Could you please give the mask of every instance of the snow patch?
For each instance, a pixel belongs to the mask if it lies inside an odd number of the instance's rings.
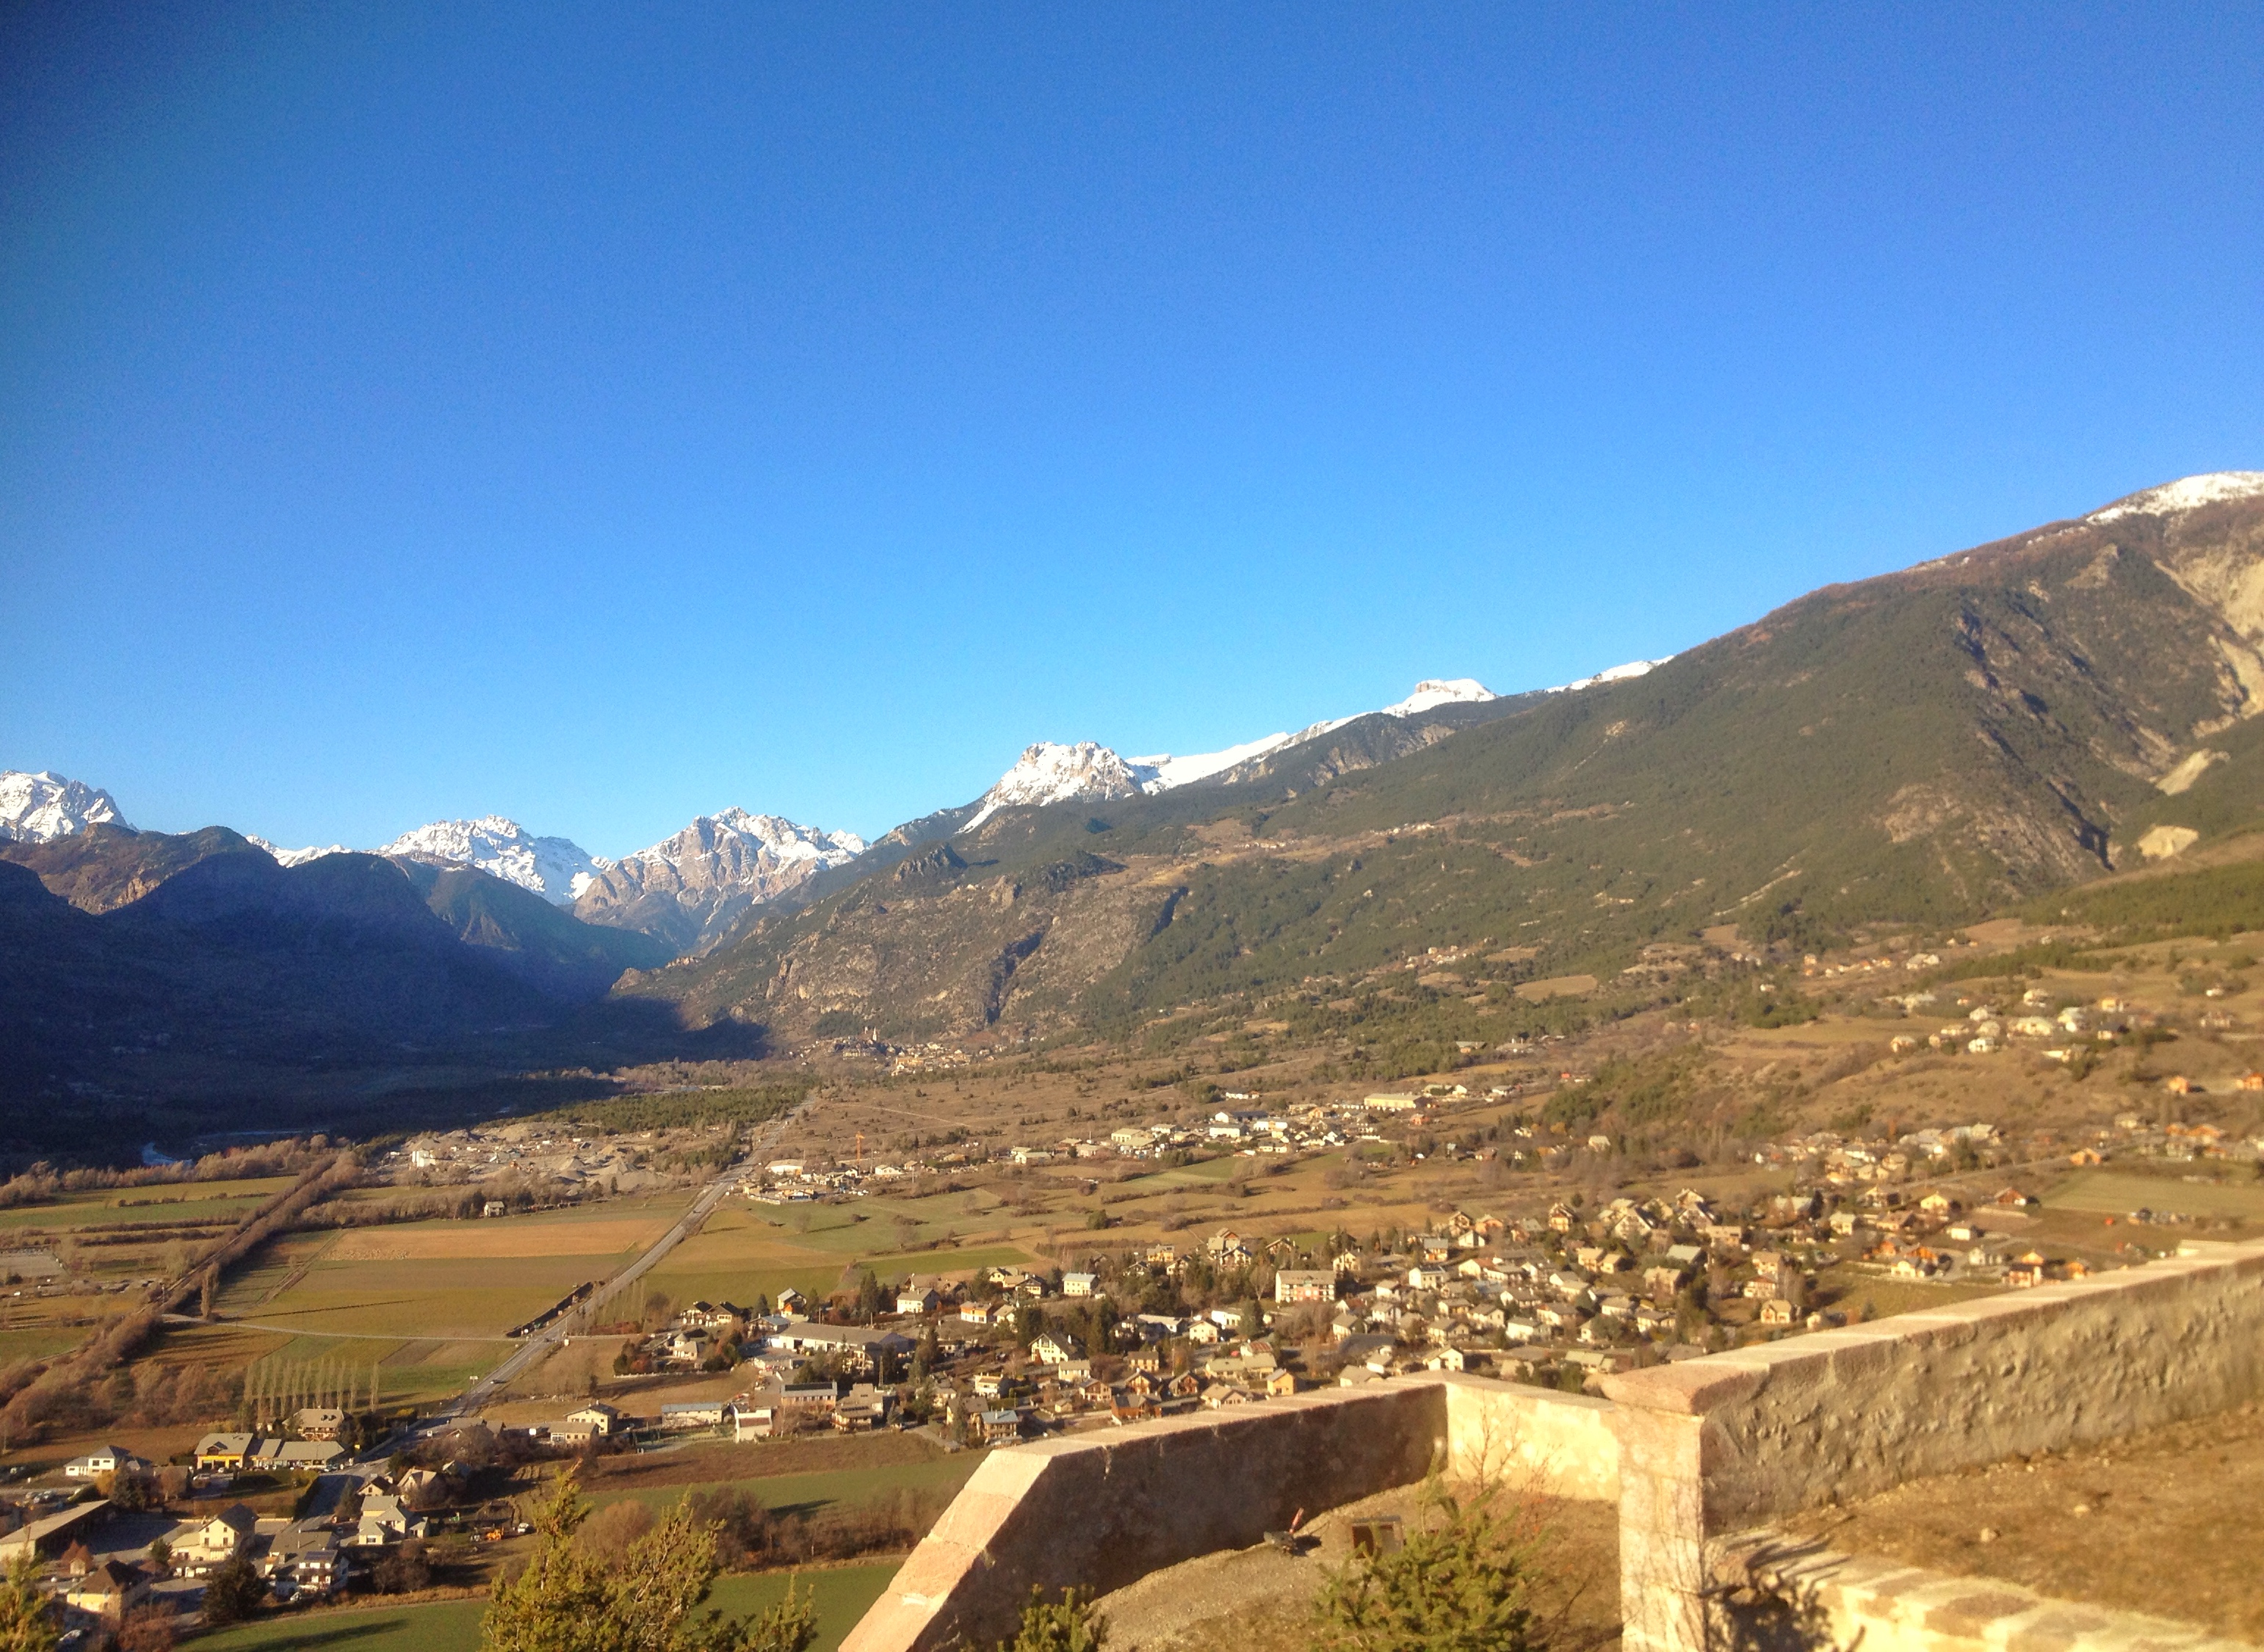
[[[98,823],[128,827],[107,791],[46,772],[0,772],[0,840],[44,842],[75,834]]]
[[[2093,513],[2085,520],[2095,524],[2110,522],[2135,514],[2173,515],[2212,504],[2264,494],[2264,471],[2229,471],[2193,475],[2130,495]]]

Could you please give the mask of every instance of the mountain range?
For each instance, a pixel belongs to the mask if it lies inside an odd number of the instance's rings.
[[[1310,994],[1425,955],[1484,956],[1501,977],[1638,969],[1646,949],[1718,925],[1795,945],[1877,924],[1945,926],[2256,824],[2264,789],[2264,473],[2222,473],[2153,488],[2075,518],[1805,598],[1668,661],[1640,661],[1557,689],[1498,696],[1469,679],[1425,683],[1400,704],[1192,757],[1128,757],[1092,742],[1033,744],[980,798],[905,822],[874,843],[729,808],[616,862],[495,816],[419,827],[374,852],[279,851],[220,827],[178,835],[134,831],[106,793],[48,774],[0,776],[0,1032],[34,1090],[163,1081],[150,1050],[264,1048],[281,1057],[366,1061],[388,1048],[527,1050],[606,1015],[642,1039],[732,1035],[792,1043],[873,1027],[900,1040],[1108,1025],[1223,996]]]

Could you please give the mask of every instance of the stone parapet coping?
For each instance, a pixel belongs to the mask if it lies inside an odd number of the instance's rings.
[[[1806,1644],[1864,1648],[1864,1652],[2258,1652],[2255,1648],[2193,1626],[2140,1613],[2057,1599],[2003,1580],[1948,1576],[1884,1560],[1851,1556],[1763,1531],[1725,1540],[1719,1545],[1714,1569],[1726,1641],[1732,1647],[1761,1636],[1747,1619],[1771,1612],[1789,1617],[1796,1634]]]

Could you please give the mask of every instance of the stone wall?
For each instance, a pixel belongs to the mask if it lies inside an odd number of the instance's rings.
[[[1442,1376],[1448,1396],[1448,1472],[1458,1478],[1501,1482],[1513,1489],[1576,1499],[1616,1502],[1620,1495],[1619,1443],[1613,1424],[1615,1409],[1610,1401],[1464,1375]]]
[[[1033,1588],[1109,1592],[1162,1568],[1221,1549],[1244,1547],[1306,1516],[1421,1479],[1434,1467],[1497,1474],[1528,1489],[1607,1499],[1615,1495],[1618,1457],[1607,1403],[1466,1376],[1405,1377],[1002,1449],[985,1460],[844,1644],[843,1652],[938,1652],[957,1641],[980,1648],[1010,1636]]]
[[[2138,1268],[1757,1346],[1607,1379],[1620,1443],[1622,1590],[1627,1652],[1699,1652],[1709,1643],[1704,1608],[1719,1542],[1785,1513],[2024,1452],[2108,1438],[2264,1397],[2264,1243],[2198,1246]]]
[[[1553,1495],[1618,1501],[1625,1652],[1702,1652],[1723,1641],[1719,1564],[1728,1548],[1775,1516],[2016,1453],[2115,1437],[2264,1398],[2264,1244],[2202,1245],[2139,1268],[1643,1370],[1606,1380],[1609,1400],[1587,1399],[1466,1376],[1408,1377],[1009,1448],[987,1460],[844,1645],[844,1652],[939,1652],[957,1641],[980,1648],[1009,1635],[1032,1588],[1112,1590],[1159,1569],[1219,1549],[1250,1546],[1291,1520],[1419,1479],[1435,1465]],[[1857,1590],[1869,1561],[1845,1573],[1823,1640],[1890,1643],[1893,1652],[1957,1652],[1958,1635],[1880,1616],[1892,1591]],[[2004,1623],[2059,1609],[2047,1601],[1999,1614]],[[1948,1590],[1970,1618],[1973,1586],[1948,1581]],[[1958,1644],[1999,1646],[1985,1634]]]

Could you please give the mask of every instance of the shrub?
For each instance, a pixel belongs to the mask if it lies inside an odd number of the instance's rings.
[[[1030,1602],[1025,1606],[1017,1634],[1012,1642],[1001,1642],[999,1652],[1099,1652],[1105,1642],[1107,1623],[1096,1612],[1090,1599],[1081,1600],[1076,1589],[1064,1590],[1058,1604],[1047,1604],[1041,1590],[1033,1589]]]
[[[1329,1577],[1316,1608],[1315,1652],[1527,1652],[1535,1643],[1527,1598],[1524,1546],[1494,1511],[1491,1489],[1459,1502],[1433,1482],[1425,1494],[1433,1518],[1396,1551],[1373,1554]]]

